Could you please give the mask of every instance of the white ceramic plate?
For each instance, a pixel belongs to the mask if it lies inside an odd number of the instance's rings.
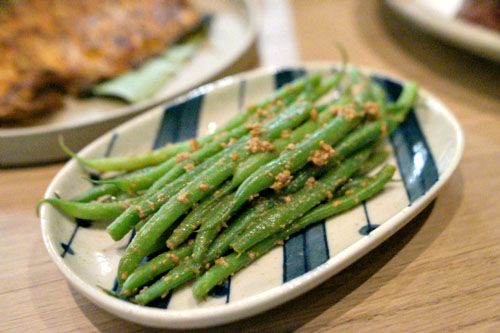
[[[197,303],[192,297],[189,285],[176,290],[165,299],[155,303],[153,307],[143,307],[106,295],[97,286],[112,289],[115,285],[117,263],[130,237],[115,243],[106,233],[102,224],[77,224],[47,204],[41,210],[42,233],[49,254],[71,284],[94,303],[122,318],[150,326],[174,328],[188,328],[214,326],[247,317],[274,307],[311,289],[349,265],[385,240],[408,222],[432,200],[457,167],[464,148],[463,134],[457,121],[444,105],[429,93],[422,91],[417,108],[392,136],[387,146],[393,151],[390,162],[400,167],[395,178],[404,178],[404,182],[390,182],[382,193],[368,202],[340,216],[319,224],[292,238],[282,247],[276,248],[233,277],[223,286],[217,288],[205,302]],[[255,102],[273,90],[277,82],[281,84],[302,73],[302,69],[308,72],[330,72],[337,66],[331,63],[315,63],[292,69],[260,69],[218,81],[195,90],[168,105],[142,115],[113,130],[91,144],[80,153],[85,157],[97,157],[142,151],[170,140],[184,139],[197,134],[201,135],[215,129],[217,125],[226,121],[245,105]],[[86,174],[75,161],[70,160],[47,188],[46,197],[54,197],[56,192],[65,199],[83,192],[90,187],[82,178]],[[401,87],[400,80],[377,74],[389,94],[396,97]]]
[[[254,44],[256,36],[255,9],[251,1],[242,0],[230,1],[221,0],[211,1],[189,0],[203,12],[212,14],[212,19],[208,29],[207,40],[204,45],[186,65],[150,99],[131,105],[108,99],[99,98],[81,99],[67,98],[63,109],[41,117],[28,125],[13,127],[0,127],[0,167],[5,166],[47,162],[64,159],[66,156],[58,145],[58,136],[63,135],[67,143],[79,149],[105,132],[136,115],[201,84],[206,82],[233,64],[247,52]]]
[[[476,54],[496,61],[500,61],[500,33],[489,29],[479,25],[470,23],[456,16],[464,0],[443,0],[439,1],[429,0],[386,0],[389,6],[399,13],[424,29],[445,41],[468,50]]]

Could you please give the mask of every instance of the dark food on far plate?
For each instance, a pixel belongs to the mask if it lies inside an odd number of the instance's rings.
[[[500,0],[466,0],[458,15],[461,18],[474,23],[482,25],[488,28],[496,30],[500,32]]]
[[[103,80],[111,78],[137,66],[149,58],[156,55],[200,23],[201,14],[182,0],[74,0],[70,1],[48,0],[26,0],[14,1],[0,7],[0,121],[26,118],[43,111],[54,109],[62,106],[62,98],[65,93],[77,96],[87,91],[93,85]]]

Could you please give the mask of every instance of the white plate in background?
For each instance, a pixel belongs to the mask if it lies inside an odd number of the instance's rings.
[[[495,31],[479,25],[471,23],[456,16],[459,11],[464,0],[386,0],[386,3],[399,14],[404,16],[425,30],[447,42],[468,50],[478,55],[500,62],[500,32]]]
[[[340,271],[383,242],[417,215],[434,198],[456,169],[463,153],[464,139],[460,126],[450,111],[430,93],[422,90],[416,108],[386,143],[392,152],[389,162],[399,167],[395,178],[402,178],[405,182],[390,182],[382,193],[360,206],[308,229],[274,249],[231,278],[230,282],[221,287],[204,302],[197,302],[193,299],[189,285],[176,290],[166,299],[155,304],[156,308],[137,305],[105,294],[98,286],[112,289],[115,284],[118,261],[130,237],[114,243],[100,224],[79,225],[49,205],[43,205],[40,215],[44,242],[52,259],[71,284],[88,299],[104,309],[122,318],[148,326],[168,328],[194,328],[214,326],[234,321],[257,314],[283,303],[313,288]],[[109,132],[85,148],[79,155],[89,158],[101,157],[106,154],[119,155],[147,150],[162,138],[183,139],[195,134],[202,135],[236,114],[243,106],[256,102],[275,88],[275,82],[291,79],[302,71],[327,73],[339,67],[336,63],[309,63],[293,69],[260,69],[224,79],[197,89],[169,104],[146,113]],[[45,197],[54,197],[56,193],[63,198],[70,198],[85,191],[91,186],[81,177],[88,174],[72,159],[61,170],[47,189]],[[390,94],[397,95],[401,80],[368,70],[372,74],[376,75]]]
[[[28,125],[21,125],[9,127],[0,127],[0,167],[44,163],[63,159],[67,157],[58,145],[58,136],[62,135],[67,143],[76,149],[80,149],[88,143],[110,129],[138,114],[201,84],[218,75],[235,63],[254,45],[256,38],[256,9],[250,0],[217,0],[211,1],[189,0],[204,13],[211,14],[212,18],[204,45],[175,76],[170,79],[152,98],[132,105],[103,98],[76,99],[69,97],[65,97],[65,106],[60,110],[38,117]]]

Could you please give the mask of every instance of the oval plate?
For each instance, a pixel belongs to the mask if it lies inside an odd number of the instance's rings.
[[[66,159],[66,155],[58,146],[58,136],[63,135],[67,143],[79,150],[90,142],[109,130],[137,115],[202,84],[215,77],[232,66],[245,66],[244,62],[253,61],[242,57],[248,57],[248,52],[254,45],[256,37],[256,8],[251,1],[243,0],[231,1],[219,0],[213,1],[189,0],[192,4],[204,13],[209,13],[212,17],[206,36],[206,40],[200,50],[151,98],[134,104],[126,104],[112,99],[98,98],[78,99],[66,97],[65,106],[60,110],[38,117],[31,123],[14,127],[0,127],[0,167],[50,162]]]
[[[391,182],[381,194],[364,204],[337,217],[311,227],[270,252],[234,276],[225,284],[216,288],[205,302],[198,303],[191,297],[190,285],[179,289],[148,307],[136,305],[104,293],[99,287],[110,289],[116,288],[115,276],[119,259],[130,237],[116,243],[106,234],[104,225],[95,222],[91,224],[65,217],[52,207],[44,204],[41,211],[42,234],[49,254],[71,284],[95,304],[125,319],[150,326],[170,328],[191,328],[212,326],[230,322],[259,313],[285,302],[311,289],[349,265],[378,245],[407,223],[431,201],[456,168],[462,155],[464,144],[462,131],[454,116],[432,95],[422,90],[416,109],[386,143],[393,152],[390,162],[398,165],[397,178],[402,178],[405,182]],[[258,100],[279,86],[306,72],[329,72],[339,67],[331,63],[315,63],[289,69],[260,69],[224,79],[197,89],[178,99],[174,103],[147,113],[106,134],[83,150],[80,156],[97,157],[142,151],[163,145],[167,142],[181,140],[212,131],[221,123],[227,120],[245,106]],[[46,192],[46,197],[54,197],[56,193],[64,198],[70,198],[87,190],[91,186],[81,178],[87,174],[71,159],[57,175]],[[401,88],[400,80],[367,70],[378,79],[392,98],[397,98]]]

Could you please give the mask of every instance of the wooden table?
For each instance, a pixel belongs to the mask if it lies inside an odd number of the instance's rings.
[[[448,46],[418,30],[392,13],[380,1],[302,0],[291,2],[299,58],[303,60],[339,60],[333,41],[341,42],[348,51],[351,62],[381,69],[415,80],[445,102],[461,122],[466,135],[466,150],[460,166],[433,204],[410,223],[378,248],[341,273],[304,295],[267,313],[220,328],[228,331],[243,330],[290,331],[450,331],[493,331],[500,326],[500,183],[500,64],[489,62]],[[34,206],[62,164],[0,170],[0,271],[0,331],[142,331],[147,329],[119,319],[96,307],[71,288],[49,258],[44,247]]]

